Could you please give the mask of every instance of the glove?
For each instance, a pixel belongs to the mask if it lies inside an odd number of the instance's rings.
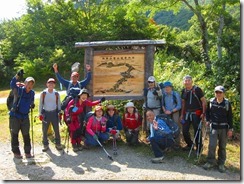
[[[60,112],[58,115],[60,121],[62,121],[62,115],[64,115]]]
[[[102,97],[100,100],[100,102],[104,102],[105,101],[105,97]]]
[[[93,137],[95,140],[98,140],[98,138],[96,134],[94,134]]]
[[[155,87],[155,91],[156,89],[157,91],[161,89],[159,87]]]
[[[39,115],[39,120],[42,121],[43,121],[44,118],[43,115]]]
[[[69,124],[71,123],[71,120],[68,116],[66,119],[66,123]]]
[[[159,96],[158,95],[158,94],[156,90],[154,92],[153,90],[153,95]]]
[[[21,69],[17,72],[17,75],[19,78],[23,78],[24,71],[25,70]]]
[[[111,129],[109,133],[113,135],[114,135],[118,132],[114,129]]]
[[[34,103],[30,105],[30,108],[33,109],[35,108],[35,104]]]

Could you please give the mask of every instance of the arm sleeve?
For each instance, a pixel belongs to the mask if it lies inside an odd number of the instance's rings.
[[[178,110],[180,110],[182,105],[181,103],[181,99],[179,93],[175,92],[177,103],[177,104],[175,108]]]
[[[18,88],[18,86],[16,84],[17,80],[15,76],[14,76],[10,82],[10,87],[11,89]]]
[[[65,113],[68,118],[69,115],[69,111],[72,105],[73,107],[74,103],[74,100],[72,99],[68,104],[66,108],[65,109]]]
[[[122,130],[123,129],[122,120],[121,122],[121,118],[122,117],[118,116],[117,121],[117,130]]]
[[[61,76],[58,71],[57,73],[55,73],[56,76],[58,80],[61,84],[65,86],[65,87],[67,91],[70,81],[65,79],[62,77]]]
[[[86,105],[90,107],[93,106],[94,106],[100,103],[100,100],[92,101],[92,102],[88,100],[86,100]]]
[[[92,131],[91,127],[94,120],[94,116],[90,117],[92,118],[89,118],[86,128],[86,131],[92,136],[94,136],[95,133]]]
[[[89,70],[86,75],[86,78],[83,80],[79,82],[81,87],[81,89],[87,86],[91,79],[91,73]]]

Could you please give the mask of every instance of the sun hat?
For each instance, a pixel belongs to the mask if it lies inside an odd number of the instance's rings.
[[[99,106],[96,106],[94,110],[97,111],[102,110],[102,106],[98,105]]]
[[[167,82],[164,82],[163,86],[166,87],[173,87],[172,83],[169,81],[165,81]]]
[[[148,79],[149,82],[155,82],[155,77],[154,76],[150,76]]]
[[[82,89],[81,89],[79,94],[77,95],[79,96],[83,94],[87,94],[89,98],[89,95],[90,97],[88,90],[84,88]]]

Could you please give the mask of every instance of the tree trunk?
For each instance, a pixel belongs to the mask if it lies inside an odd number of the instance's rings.
[[[217,47],[218,59],[221,60],[222,58],[222,39],[224,24],[224,16],[222,13],[219,17],[219,26],[217,36]],[[222,5],[223,11],[225,11],[225,4]]]

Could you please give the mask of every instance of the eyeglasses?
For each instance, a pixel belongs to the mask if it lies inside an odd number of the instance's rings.
[[[148,83],[153,83],[155,82],[148,81]]]
[[[222,94],[224,92],[217,91],[214,93],[218,94]]]

